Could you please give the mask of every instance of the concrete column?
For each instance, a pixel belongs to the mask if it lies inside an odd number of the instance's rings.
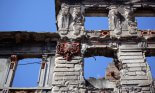
[[[57,47],[57,54],[56,54],[54,70],[52,82],[53,87],[52,89],[52,93],[85,93],[85,89],[83,89],[85,84],[84,76],[83,71],[83,57],[78,50],[76,53],[75,51],[79,49],[78,46],[74,46],[75,43],[61,43],[59,47]],[[77,45],[79,45],[78,43]],[[63,49],[62,47],[63,45]]]
[[[39,87],[52,87],[52,80],[54,65],[54,58],[56,57],[54,57],[50,55],[51,56],[47,55],[43,55],[42,60],[41,68],[40,68],[39,83]]]
[[[39,83],[39,87],[44,87],[46,78],[46,74],[48,70],[47,67],[48,69],[47,63],[48,63],[47,59],[47,55],[43,55],[42,57],[42,61],[40,70]]]
[[[119,48],[118,55],[117,53],[118,59],[119,60],[121,64],[120,67],[121,65],[120,76],[120,85],[121,89],[120,87],[121,92],[119,93],[153,93],[151,92],[152,76],[150,72],[150,69],[146,61],[144,52],[143,51],[138,45],[139,44],[135,44],[131,45],[133,44],[128,45],[122,44]]]
[[[11,86],[14,75],[18,62],[17,55],[11,55],[10,59],[10,63],[9,68],[7,74],[5,85],[5,87],[10,87]]]
[[[55,56],[49,56],[47,60],[48,61],[47,66],[48,64],[48,71],[45,83],[45,87],[52,87],[52,84],[53,72],[55,64]]]

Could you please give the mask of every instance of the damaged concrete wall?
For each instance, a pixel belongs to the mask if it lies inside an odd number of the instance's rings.
[[[80,48],[80,44],[78,43],[59,43],[61,44],[57,45],[57,52],[55,60],[55,65],[53,75],[52,85],[53,85],[52,93],[61,93],[65,92],[76,93],[84,93],[86,91],[85,88],[84,72],[83,69],[83,56],[81,54]]]
[[[141,0],[137,1],[129,0],[130,1],[122,0],[108,1],[96,0],[98,1],[90,0],[81,0],[77,2],[68,0],[61,1],[57,0],[56,3],[56,8],[57,24],[58,32],[61,37],[59,41],[61,43],[57,45],[57,55],[61,56],[61,61],[67,64],[61,67],[66,69],[62,69],[64,70],[75,71],[76,67],[73,66],[71,70],[69,66],[66,70],[68,63],[74,61],[74,58],[82,56],[79,55],[85,55],[81,57],[87,57],[96,55],[101,56],[106,56],[114,58],[114,66],[109,67],[107,70],[107,74],[105,80],[96,79],[92,80],[88,80],[87,83],[85,81],[84,84],[89,86],[82,86],[87,90],[79,92],[81,93],[102,92],[110,91],[112,92],[119,93],[138,93],[143,92],[152,93],[152,76],[150,72],[150,69],[145,59],[146,54],[148,49],[148,43],[145,41],[149,41],[148,38],[153,38],[155,34],[152,34],[155,31],[149,31],[147,32],[138,30],[137,25],[135,18],[137,16],[154,16],[153,10],[152,13],[151,9],[155,9],[155,2],[151,0],[149,1],[143,1]],[[99,32],[95,31],[85,31],[84,22],[85,16],[107,16],[109,19],[109,30],[100,30]],[[53,93],[66,92],[71,92],[75,89],[71,87],[69,85],[65,85],[65,89],[61,91],[61,88],[63,88],[63,83],[56,85],[54,85]],[[77,47],[76,44],[78,43],[82,49],[76,51]],[[59,77],[55,78],[53,77],[54,81],[60,82],[62,80],[57,80]],[[77,93],[81,90],[77,87],[77,85],[75,85]],[[65,80],[67,76],[65,75],[60,78]],[[147,15],[143,12],[147,12],[146,11],[151,13]],[[57,65],[60,60],[55,60]],[[82,63],[79,63],[80,67],[83,67]],[[107,87],[110,85],[114,85],[116,86]],[[151,33],[149,37],[147,33]],[[55,67],[56,71],[59,67]],[[146,6],[144,6],[144,2],[145,2]],[[57,73],[62,71],[61,69]],[[112,91],[109,88],[111,87]],[[67,78],[71,78],[71,76]]]
[[[139,46],[135,44],[136,45],[129,44],[131,45],[126,45],[122,44],[120,47],[120,48],[117,55],[118,55],[118,58],[121,63],[122,63],[122,67],[120,71],[121,72],[120,75],[120,79],[121,89],[122,93],[129,92],[129,93],[134,92],[151,92],[152,76],[150,72],[150,69],[147,63],[146,64],[145,53],[142,52],[141,47],[139,47]]]
[[[31,93],[38,92],[51,92],[52,85],[53,71],[55,64],[54,65],[55,58],[55,54],[56,44],[59,37],[57,33],[51,34],[27,32],[1,32],[1,36],[0,41],[1,41],[0,46],[0,79],[0,92],[5,93],[20,93],[22,92],[27,93],[33,92]],[[38,85],[37,87],[27,88],[18,88],[12,87],[12,84],[14,76],[16,73],[16,66],[18,65],[18,61],[25,58],[41,58],[42,60],[40,69],[40,73],[38,77],[39,78]],[[27,36],[27,38],[23,38],[20,36]],[[51,36],[54,38],[49,37],[47,36]],[[16,36],[11,36],[14,34]],[[22,42],[18,42],[21,41],[22,39]]]
[[[56,9],[57,27],[58,33],[44,33],[22,32],[1,32],[0,37],[0,56],[2,56],[0,59],[0,78],[2,78],[0,81],[0,92],[5,93],[61,93],[154,93],[154,85],[151,73],[145,57],[150,55],[155,57],[155,31],[151,30],[138,30],[137,26],[137,22],[135,20],[135,16],[155,16],[154,12],[155,6],[155,2],[152,0],[110,0],[111,1],[103,0],[81,0],[77,1],[69,0],[55,0],[56,4]],[[15,55],[18,59],[27,58],[42,58],[42,63],[41,63],[38,87],[28,88],[18,88],[10,87],[16,66],[17,60],[15,60]],[[113,58],[114,60],[113,64],[110,64],[107,70],[105,79],[91,79],[85,80],[84,75],[84,69],[83,58],[91,56],[104,56]],[[109,18],[109,30],[89,31],[85,31],[84,25],[86,16],[105,16]]]

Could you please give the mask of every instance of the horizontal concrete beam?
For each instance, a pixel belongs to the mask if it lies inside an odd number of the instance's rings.
[[[58,33],[46,32],[37,32],[23,31],[0,31],[0,40],[1,44],[3,42],[7,43],[5,42],[11,42],[16,43],[20,44],[18,43],[34,42],[44,42],[57,41],[60,37]]]

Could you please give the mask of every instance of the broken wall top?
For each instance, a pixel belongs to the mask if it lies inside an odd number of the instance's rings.
[[[81,5],[85,7],[85,16],[108,16],[109,6],[114,5],[121,6],[119,5],[132,6],[134,8],[139,8],[137,9],[136,9],[135,16],[155,16],[155,1],[153,0],[55,0],[56,6],[55,5],[56,13],[56,17],[58,14],[62,3],[66,3],[70,5]]]

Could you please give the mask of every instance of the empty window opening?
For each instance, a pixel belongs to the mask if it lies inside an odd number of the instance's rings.
[[[155,25],[154,27],[155,21],[155,17],[136,17],[137,22],[138,26],[138,29],[143,30],[155,30]]]
[[[147,57],[147,61],[150,67],[153,78],[155,79],[155,68],[154,70],[155,62],[155,57]]]
[[[38,85],[37,81],[38,83],[39,71],[41,63],[41,59],[37,58],[29,58],[25,59],[19,60],[15,74],[13,81],[12,87],[34,87],[38,86]]]
[[[108,30],[108,17],[85,17],[85,29],[88,30]]]
[[[103,57],[97,56],[93,57],[85,58],[84,61],[84,77],[87,79],[91,78],[89,77],[98,78],[104,78],[106,73],[105,73],[107,68],[110,62],[111,63],[112,62],[112,58]]]

